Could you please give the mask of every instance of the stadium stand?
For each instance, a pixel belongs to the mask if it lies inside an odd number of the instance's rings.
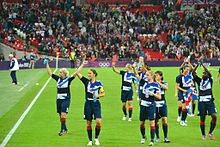
[[[135,1],[123,0],[114,1],[86,0],[89,5],[81,6],[76,6],[74,2],[57,1],[57,3],[50,1],[33,0],[28,3],[20,0],[3,1],[1,7],[4,11],[0,12],[1,21],[0,26],[0,30],[1,42],[10,46],[18,50],[23,50],[29,52],[36,50],[39,54],[55,55],[59,53],[61,57],[67,58],[70,50],[75,50],[77,58],[85,54],[88,59],[96,60],[101,58],[104,59],[111,59],[114,55],[118,56],[118,60],[125,58],[134,59],[140,56],[144,56],[149,60],[162,60],[171,58],[179,60],[185,56],[197,54],[206,56],[206,58],[219,58],[219,6],[210,5],[206,8],[202,8],[196,11],[175,11],[175,5],[171,3],[160,5],[146,5],[145,1],[141,0],[139,4]]]

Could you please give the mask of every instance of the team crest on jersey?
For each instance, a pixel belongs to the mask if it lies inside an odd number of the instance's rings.
[[[131,83],[132,83],[132,80],[134,77],[132,73],[125,73],[124,76],[124,81]]]
[[[189,76],[183,76],[182,79],[183,87],[189,87],[194,85],[193,82],[192,78],[190,77],[192,76],[187,75]]]
[[[205,80],[202,79],[201,83],[200,81],[200,89],[203,90],[211,89],[211,84],[209,79]]]

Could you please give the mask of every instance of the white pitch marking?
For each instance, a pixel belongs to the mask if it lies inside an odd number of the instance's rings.
[[[18,92],[22,91],[29,83],[26,84],[19,89]]]
[[[46,82],[39,92],[37,94],[28,107],[23,113],[20,117],[16,123],[4,139],[1,145],[0,146],[1,147],[5,147],[8,142],[19,126],[25,117],[28,113],[39,97],[44,90],[51,79],[51,76]],[[52,73],[55,73],[57,71],[57,67],[54,72]]]

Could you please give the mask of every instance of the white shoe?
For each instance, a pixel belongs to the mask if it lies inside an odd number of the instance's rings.
[[[128,121],[131,122],[132,120],[132,118],[129,118]]]
[[[122,116],[124,117],[121,119],[125,121],[126,120],[126,116]]]
[[[100,143],[98,139],[94,139],[95,143],[95,145],[100,145]]]
[[[180,122],[181,121],[181,117],[179,115],[177,118],[177,122]]]
[[[93,144],[92,140],[91,142],[90,140],[87,145],[88,146],[92,146]]]
[[[192,117],[195,115],[193,114],[191,114],[187,113],[187,116]]]
[[[140,143],[143,144],[145,143],[145,138],[142,138]]]
[[[149,145],[150,146],[154,146],[154,142],[150,142]]]
[[[187,124],[183,121],[181,121],[180,124],[182,126],[187,126]]]

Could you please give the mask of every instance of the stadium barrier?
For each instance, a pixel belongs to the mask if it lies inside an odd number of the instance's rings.
[[[173,67],[180,66],[182,63],[182,61],[148,61],[147,64],[152,67]],[[93,62],[89,62],[86,66],[86,67],[107,68],[112,67],[112,61],[95,61]],[[207,60],[203,63],[207,66],[220,66],[220,59],[214,59],[210,60]],[[64,68],[62,67],[69,68],[71,67],[71,63],[69,61],[63,60],[59,60],[58,65],[59,68]],[[8,70],[9,68],[9,61],[0,61],[0,70]],[[20,69],[29,69],[29,61],[19,61],[19,65]],[[47,67],[43,64],[43,60],[37,60],[35,64],[35,68],[43,68]],[[130,61],[117,61],[115,64],[116,67],[124,67]],[[49,63],[50,65],[50,67],[55,68],[56,66],[56,61],[54,60]],[[76,64],[77,66],[77,63]]]

